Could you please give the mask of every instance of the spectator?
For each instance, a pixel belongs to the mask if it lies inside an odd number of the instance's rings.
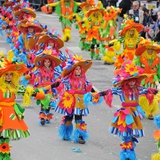
[[[120,14],[119,15],[118,20],[119,26],[119,30],[121,25],[121,24],[123,20],[124,14],[128,14],[126,13],[131,9],[132,1],[133,0],[122,0],[119,4],[119,8],[121,8],[122,9]]]
[[[149,31],[151,30],[149,29],[151,26],[152,23],[153,25],[153,20],[150,14],[149,15],[149,10],[144,8],[143,10],[144,12],[144,20],[143,21],[144,29],[141,33],[141,36],[145,38],[146,38],[146,30],[150,30]]]
[[[140,9],[140,5],[139,1],[133,1],[133,9],[129,10],[129,15],[133,15],[134,19],[134,20],[136,23],[140,23],[143,24],[144,16],[144,11]]]
[[[160,5],[160,0],[157,0],[157,9]]]
[[[155,39],[154,40],[158,42],[160,42],[160,12],[157,13],[158,17],[155,25]]]
[[[102,3],[105,9],[107,6],[116,6],[116,5],[118,1],[119,0],[101,0]]]
[[[143,25],[146,26],[151,26],[149,25],[153,24],[153,20],[150,14],[149,15],[149,10],[148,9],[144,9],[144,16]]]

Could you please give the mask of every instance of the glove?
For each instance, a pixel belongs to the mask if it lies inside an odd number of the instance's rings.
[[[157,90],[160,91],[160,83],[157,87]]]
[[[37,94],[35,91],[32,95],[34,97],[36,97],[36,93]]]
[[[99,92],[100,96],[104,96],[108,94],[108,91],[101,91],[103,92]]]
[[[60,81],[53,83],[51,86],[51,88],[55,88],[59,86],[61,82]]]

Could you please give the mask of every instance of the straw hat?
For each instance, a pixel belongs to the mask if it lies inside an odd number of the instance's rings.
[[[21,75],[22,75],[28,70],[25,64],[15,63],[17,62],[11,62],[5,59],[4,62],[1,63],[0,72],[0,76],[1,76],[7,72],[12,72],[16,71],[17,72]]]
[[[17,17],[22,13],[25,14],[23,13],[28,13],[29,14],[34,18],[36,18],[36,13],[32,10],[34,9],[28,8],[24,8],[19,10],[15,12],[14,11],[14,16]]]
[[[157,54],[160,53],[160,45],[159,45],[156,43],[150,40],[146,39],[143,41],[143,44],[140,43],[138,48],[136,49],[135,54],[137,56],[141,56],[144,51],[148,49],[153,49]]]
[[[32,50],[33,49],[34,49],[36,44],[41,36],[45,35],[45,33],[37,33],[31,37],[28,42],[28,49]]]
[[[55,66],[56,66],[60,65],[61,61],[58,57],[57,58],[58,53],[50,47],[48,47],[44,49],[42,53],[38,54],[35,59],[35,66],[39,67],[43,66],[43,63],[45,59],[49,59],[55,62]]]
[[[58,49],[62,48],[64,45],[64,44],[63,40],[59,38],[59,37],[52,34],[47,35],[49,34],[45,34],[39,38],[38,43],[38,48],[40,49],[43,43],[44,45],[47,41],[52,40],[52,41],[57,43],[58,45]]]
[[[136,23],[132,20],[126,20],[128,21],[123,24],[122,25],[122,30],[120,31],[120,35],[123,36],[126,32],[127,31],[132,28],[135,28],[138,32],[139,34],[143,29],[143,25],[139,23]]]
[[[149,75],[150,74],[146,75],[148,74],[144,74],[144,70],[140,67],[135,65],[134,62],[130,61],[126,62],[125,61],[122,65],[121,69],[117,70],[119,69],[115,70],[115,74],[116,76],[113,81],[113,86],[116,87],[120,86],[123,82],[130,79],[137,78],[141,79],[141,80],[148,77]]]
[[[6,0],[5,1],[3,4],[4,8],[5,7],[13,6],[16,2],[20,2],[20,0],[18,0],[12,1]]]
[[[18,24],[18,29],[21,31],[27,30],[29,26],[30,27],[33,27],[36,31],[37,32],[42,32],[43,30],[43,29],[38,21],[36,20],[30,19],[32,20],[27,21],[29,20],[24,20],[20,21],[19,26]]]
[[[69,57],[69,60],[66,65],[62,73],[63,78],[64,77],[74,70],[77,66],[79,66],[83,68],[85,73],[86,71],[87,73],[87,71],[92,65],[92,61],[90,60],[82,60],[82,57],[78,57],[77,55],[75,56],[74,56],[70,59]]]

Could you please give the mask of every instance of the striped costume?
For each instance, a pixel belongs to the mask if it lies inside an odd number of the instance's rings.
[[[141,121],[145,115],[143,111],[139,105],[137,100],[135,94],[133,93],[128,97],[123,93],[120,87],[116,88],[111,89],[112,93],[112,94],[119,95],[121,102],[122,100],[122,105],[120,109],[118,109],[116,113],[115,112],[114,117],[111,123],[109,130],[111,133],[117,135],[121,137],[127,136],[142,137],[144,136],[143,125],[142,127]],[[145,94],[147,93],[147,89],[142,87],[143,88],[139,88],[139,95]]]
[[[76,90],[75,88],[73,92],[72,91],[73,89],[69,81],[69,78],[65,78],[67,79],[62,79],[62,81],[64,85],[66,92],[70,92],[68,93],[73,94],[75,95],[73,97],[75,98],[74,105],[72,104],[73,105],[72,110],[71,112],[67,112],[69,111],[64,107],[66,106],[61,106],[62,103],[59,103],[59,107],[58,105],[55,109],[55,111],[61,114],[64,114],[65,116],[80,115],[87,116],[89,114],[89,110],[85,105],[84,107],[83,97],[86,92],[85,89],[79,88]],[[86,82],[86,86],[89,86],[90,84],[87,80]],[[64,95],[63,93],[62,97]]]

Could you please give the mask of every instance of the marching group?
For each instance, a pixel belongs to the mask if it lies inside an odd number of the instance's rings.
[[[118,136],[122,139],[120,157],[121,160],[136,160],[135,143],[138,142],[137,138],[144,137],[144,132],[141,120],[147,118],[154,121],[159,129],[154,132],[154,137],[160,144],[160,136],[159,132],[160,126],[160,120],[158,103],[160,98],[160,59],[158,55],[160,52],[160,46],[152,40],[141,37],[141,33],[144,27],[126,15],[124,16],[119,33],[118,32],[116,19],[123,9],[112,6],[104,8],[102,3],[88,0],[86,2],[78,3],[72,0],[62,0],[42,7],[42,12],[49,6],[55,6],[55,11],[58,15],[62,26],[62,39],[57,30],[48,28],[48,26],[41,24],[36,18],[36,14],[28,2],[18,0],[10,1],[6,0],[0,8],[0,33],[6,35],[6,42],[11,46],[6,56],[1,53],[0,66],[0,157],[1,160],[11,160],[10,149],[9,144],[10,140],[17,140],[31,135],[24,121],[24,116],[25,108],[30,104],[34,97],[37,105],[41,105],[39,115],[40,125],[46,125],[50,123],[53,115],[51,108],[56,112],[63,115],[59,128],[58,133],[62,140],[68,141],[72,140],[76,143],[85,144],[88,138],[87,125],[83,118],[89,114],[89,105],[98,105],[104,100],[109,107],[111,107],[113,95],[118,95],[122,101],[120,109],[117,110],[110,125],[109,132]],[[86,76],[86,71],[92,67],[92,59],[100,60],[103,59],[105,65],[115,65],[114,71],[115,77],[113,81],[113,87],[97,93],[91,83]],[[65,43],[71,40],[71,27],[73,22],[78,30],[80,37],[79,47],[83,50],[90,51],[90,55],[91,59],[85,60],[80,56],[72,54],[67,50],[63,53],[61,50]],[[16,95],[20,93],[23,97],[22,106],[16,102]],[[160,160],[160,152],[152,154],[152,160]],[[81,11],[77,13],[77,6],[81,7]],[[75,121],[75,126],[73,126],[73,118]]]

